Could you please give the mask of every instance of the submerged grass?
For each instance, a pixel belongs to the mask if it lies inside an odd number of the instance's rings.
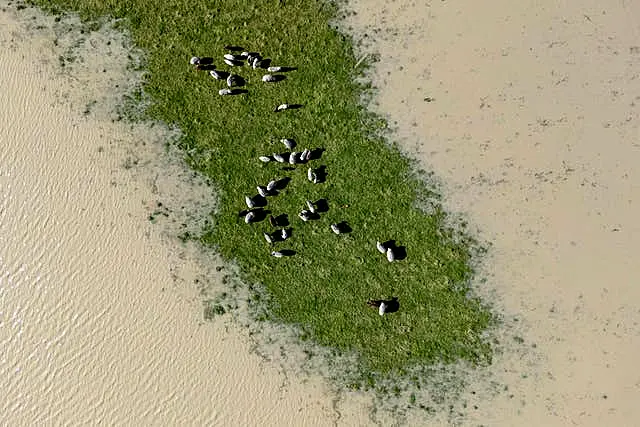
[[[214,180],[218,190],[219,210],[214,216],[214,227],[204,233],[201,241],[218,249],[223,256],[238,263],[246,280],[263,284],[270,294],[269,311],[273,319],[299,326],[302,338],[361,356],[361,369],[389,373],[411,365],[465,359],[475,362],[490,360],[491,349],[482,336],[492,317],[477,298],[469,296],[468,282],[471,274],[469,247],[446,226],[444,213],[438,209],[428,215],[416,207],[416,200],[428,192],[413,172],[409,161],[377,135],[385,123],[366,111],[360,101],[364,87],[354,82],[361,75],[362,65],[357,68],[350,40],[327,24],[337,15],[337,6],[327,1],[301,0],[246,1],[160,0],[33,0],[34,4],[54,12],[75,11],[87,22],[98,22],[106,17],[117,19],[130,32],[133,42],[146,53],[144,93],[152,100],[145,114],[180,128],[184,135],[179,142],[192,166]],[[266,85],[259,80],[263,74],[247,67],[235,70],[247,79],[248,94],[221,98],[217,92],[223,85],[203,71],[197,71],[187,63],[192,55],[213,56],[217,67],[227,69],[221,59],[226,44],[239,45],[262,53],[277,65],[298,67],[282,82]],[[269,198],[267,209],[277,215],[287,213],[293,228],[293,238],[275,247],[295,250],[296,256],[278,259],[269,256],[272,249],[262,237],[262,231],[271,231],[268,221],[247,225],[237,213],[245,208],[244,196],[255,194],[255,186],[286,175],[292,181],[279,196]],[[261,164],[257,156],[283,150],[278,140],[283,137],[295,138],[301,148],[326,148],[321,158],[310,163],[315,167],[326,165],[327,182],[315,186],[307,181],[304,165],[289,171],[274,163]],[[307,199],[314,200],[326,198],[330,209],[317,220],[305,224],[296,217]],[[390,264],[376,249],[375,242],[390,239],[407,248],[407,258]],[[368,298],[398,297],[401,310],[382,317],[365,305]],[[328,225],[346,220],[354,231],[345,235],[334,235]],[[272,108],[283,102],[304,104],[304,108],[274,114]]]

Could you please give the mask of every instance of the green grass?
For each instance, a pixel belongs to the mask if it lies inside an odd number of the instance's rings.
[[[468,282],[472,273],[469,247],[446,226],[446,216],[438,207],[429,216],[416,207],[419,201],[432,195],[413,171],[411,162],[377,136],[385,123],[365,110],[359,101],[365,88],[353,82],[362,72],[362,66],[357,68],[350,40],[328,26],[338,13],[337,6],[325,1],[301,0],[260,1],[146,0],[34,0],[35,4],[54,12],[77,11],[84,20],[94,22],[106,17],[118,19],[129,32],[135,45],[146,52],[144,92],[152,100],[146,115],[180,127],[184,136],[178,141],[192,167],[212,178],[218,191],[219,209],[213,219],[214,228],[205,231],[201,240],[240,265],[244,280],[262,284],[269,291],[269,312],[274,320],[296,325],[318,344],[360,354],[361,369],[387,373],[413,365],[465,359],[475,362],[490,360],[491,348],[481,336],[493,318],[478,299],[469,296]],[[249,94],[223,98],[216,92],[224,86],[204,72],[195,70],[187,63],[192,55],[213,56],[218,68],[227,69],[221,60],[225,44],[238,44],[272,58],[274,65],[296,66],[298,70],[287,74],[287,80],[276,84],[261,83],[262,73],[245,67],[236,71],[247,79]],[[294,257],[277,259],[270,256],[271,249],[261,235],[270,228],[267,221],[247,226],[237,213],[245,208],[244,196],[255,194],[255,186],[286,175],[293,179],[280,196],[270,198],[267,208],[275,214],[287,213],[294,229],[293,239],[275,246],[297,251]],[[311,165],[327,165],[327,182],[316,186],[308,182],[304,165],[290,172],[273,163],[261,164],[256,157],[285,149],[281,144],[272,142],[282,137],[293,137],[301,148],[325,147],[325,154]],[[303,223],[296,217],[306,200],[326,198],[331,208],[318,221]],[[390,264],[376,249],[376,240],[393,239],[407,248],[408,259]],[[401,311],[381,317],[365,304],[369,298],[399,297]],[[345,220],[353,228],[352,234],[335,236],[328,225]],[[272,108],[283,102],[304,104],[304,108],[275,114]]]

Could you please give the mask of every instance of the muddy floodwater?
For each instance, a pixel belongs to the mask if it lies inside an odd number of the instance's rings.
[[[640,220],[640,2],[598,1],[549,3],[496,0],[480,2],[470,0],[426,2],[355,0],[345,25],[360,43],[360,53],[378,55],[371,76],[377,92],[373,108],[388,118],[404,150],[439,178],[448,208],[461,214],[490,246],[481,274],[488,281],[478,284],[479,290],[494,302],[511,330],[510,349],[495,358],[493,368],[497,394],[470,393],[463,424],[495,426],[634,426],[640,421],[640,371],[636,365],[640,347]]]
[[[125,36],[108,28],[80,34],[78,20],[69,16],[57,22],[34,9],[19,10],[0,1],[0,367],[0,425],[76,424],[161,425],[361,425],[614,426],[635,426],[640,418],[640,370],[636,369],[640,345],[640,274],[637,250],[640,245],[640,3],[604,1],[547,5],[507,1],[417,2],[357,0],[348,4],[349,16],[338,24],[358,41],[358,57],[377,58],[369,75],[377,91],[370,107],[387,118],[402,149],[437,177],[447,207],[461,217],[488,248],[475,287],[501,316],[500,344],[491,367],[464,374],[466,384],[455,399],[455,414],[418,410],[423,395],[406,411],[382,414],[373,395],[335,390],[328,381],[313,373],[302,375],[277,361],[232,315],[204,321],[203,298],[225,288],[227,268],[209,251],[176,238],[182,231],[195,231],[215,206],[214,189],[168,153],[167,143],[180,132],[157,123],[126,124],[117,107],[141,78],[127,67],[136,56]]]
[[[83,425],[103,423],[121,425],[321,425],[369,423],[369,402],[357,404],[338,403],[328,384],[318,378],[293,376],[254,351],[255,343],[236,322],[225,318],[204,322],[201,287],[220,288],[223,271],[217,259],[177,240],[181,221],[189,222],[186,210],[204,217],[214,208],[215,194],[177,162],[167,161],[163,145],[173,132],[160,125],[128,125],[118,120],[114,108],[137,78],[127,73],[129,46],[126,38],[106,28],[79,38],[78,23],[74,18],[56,23],[33,8],[18,12],[4,4],[0,20],[0,387],[3,397],[0,403],[0,425]]]

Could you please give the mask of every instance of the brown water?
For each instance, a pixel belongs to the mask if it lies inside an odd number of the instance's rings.
[[[223,271],[213,269],[220,263],[197,247],[182,244],[174,235],[194,216],[206,215],[214,206],[215,194],[179,162],[167,159],[163,144],[175,134],[159,124],[129,126],[118,120],[114,108],[139,77],[126,71],[130,52],[126,38],[108,29],[80,36],[78,21],[67,17],[58,23],[29,8],[18,13],[3,3],[0,15],[0,279],[0,425],[80,425],[106,423],[120,425],[355,425],[368,423],[370,399],[337,402],[338,397],[325,382],[315,377],[294,375],[253,351],[257,343],[230,317],[219,317],[213,322],[204,322],[201,289],[220,290]],[[157,211],[167,212],[153,225],[147,217]],[[61,67],[59,57],[76,58]]]
[[[436,416],[425,424],[504,425],[636,425],[640,415],[640,373],[633,362],[640,349],[640,269],[635,261],[638,243],[640,134],[638,122],[640,43],[639,6],[623,2],[542,5],[504,1],[425,4],[360,0],[351,5],[359,13],[347,19],[355,34],[369,33],[363,51],[381,53],[372,77],[380,90],[376,110],[388,116],[405,150],[440,176],[449,207],[467,217],[482,239],[493,243],[482,274],[490,279],[479,291],[493,298],[508,320],[506,339],[522,336],[523,344],[505,342],[488,376],[499,385],[478,379],[459,400],[469,402],[463,417]],[[254,340],[229,316],[203,322],[201,289],[220,290],[223,274],[216,259],[174,238],[183,223],[214,208],[215,194],[178,161],[163,160],[163,144],[176,133],[158,124],[131,127],[118,121],[114,109],[137,78],[126,71],[130,51],[126,38],[107,30],[79,37],[74,19],[57,23],[32,10],[0,12],[0,306],[0,388],[4,391],[0,411],[0,425],[68,424],[221,425],[369,425],[375,420],[386,426],[406,419],[370,411],[371,396],[333,392],[320,378],[295,375],[272,358],[256,355]],[[409,425],[425,425],[422,411],[408,412]],[[168,212],[153,225],[146,217],[158,211]],[[62,69],[59,58],[77,55]]]
[[[427,2],[356,0],[349,7],[356,12],[345,24],[361,43],[361,52],[381,55],[370,76],[379,91],[372,108],[389,118],[404,150],[441,178],[448,207],[466,216],[483,240],[492,244],[483,274],[490,279],[479,291],[492,297],[507,318],[518,317],[520,326],[511,326],[525,342],[502,343],[510,350],[497,357],[492,372],[502,391],[493,397],[480,393],[466,395],[470,408],[461,422],[468,425],[597,426],[635,426],[640,422],[640,371],[636,365],[640,347],[640,272],[637,255],[640,244],[640,3],[627,1],[539,2],[503,1]],[[477,383],[477,390],[486,389],[488,384]]]

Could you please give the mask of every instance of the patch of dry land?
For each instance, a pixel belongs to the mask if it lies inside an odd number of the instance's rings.
[[[0,352],[0,426],[60,425],[217,425],[240,426],[263,425],[355,425],[368,423],[370,401],[339,403],[327,384],[316,378],[287,375],[281,366],[257,354],[247,331],[226,317],[204,323],[201,290],[219,287],[224,270],[218,272],[216,259],[203,255],[201,249],[182,244],[176,237],[188,211],[205,216],[213,207],[214,194],[179,162],[167,159],[164,145],[172,133],[160,125],[129,126],[118,120],[114,108],[137,80],[127,69],[129,51],[126,39],[108,28],[80,36],[78,22],[71,18],[57,22],[33,9],[18,11],[4,3],[0,15]]]
[[[389,118],[404,149],[440,177],[449,207],[465,216],[484,242],[491,242],[481,291],[494,300],[510,331],[503,338],[504,351],[495,357],[492,374],[497,384],[491,394],[468,392],[468,412],[459,422],[466,425],[512,426],[635,426],[640,422],[640,372],[637,360],[640,353],[640,221],[640,3],[628,1],[545,2],[513,1],[448,1],[426,2],[354,0],[346,25],[361,43],[361,51],[380,55],[371,75],[378,92],[375,109]],[[479,391],[488,385],[477,384]]]

